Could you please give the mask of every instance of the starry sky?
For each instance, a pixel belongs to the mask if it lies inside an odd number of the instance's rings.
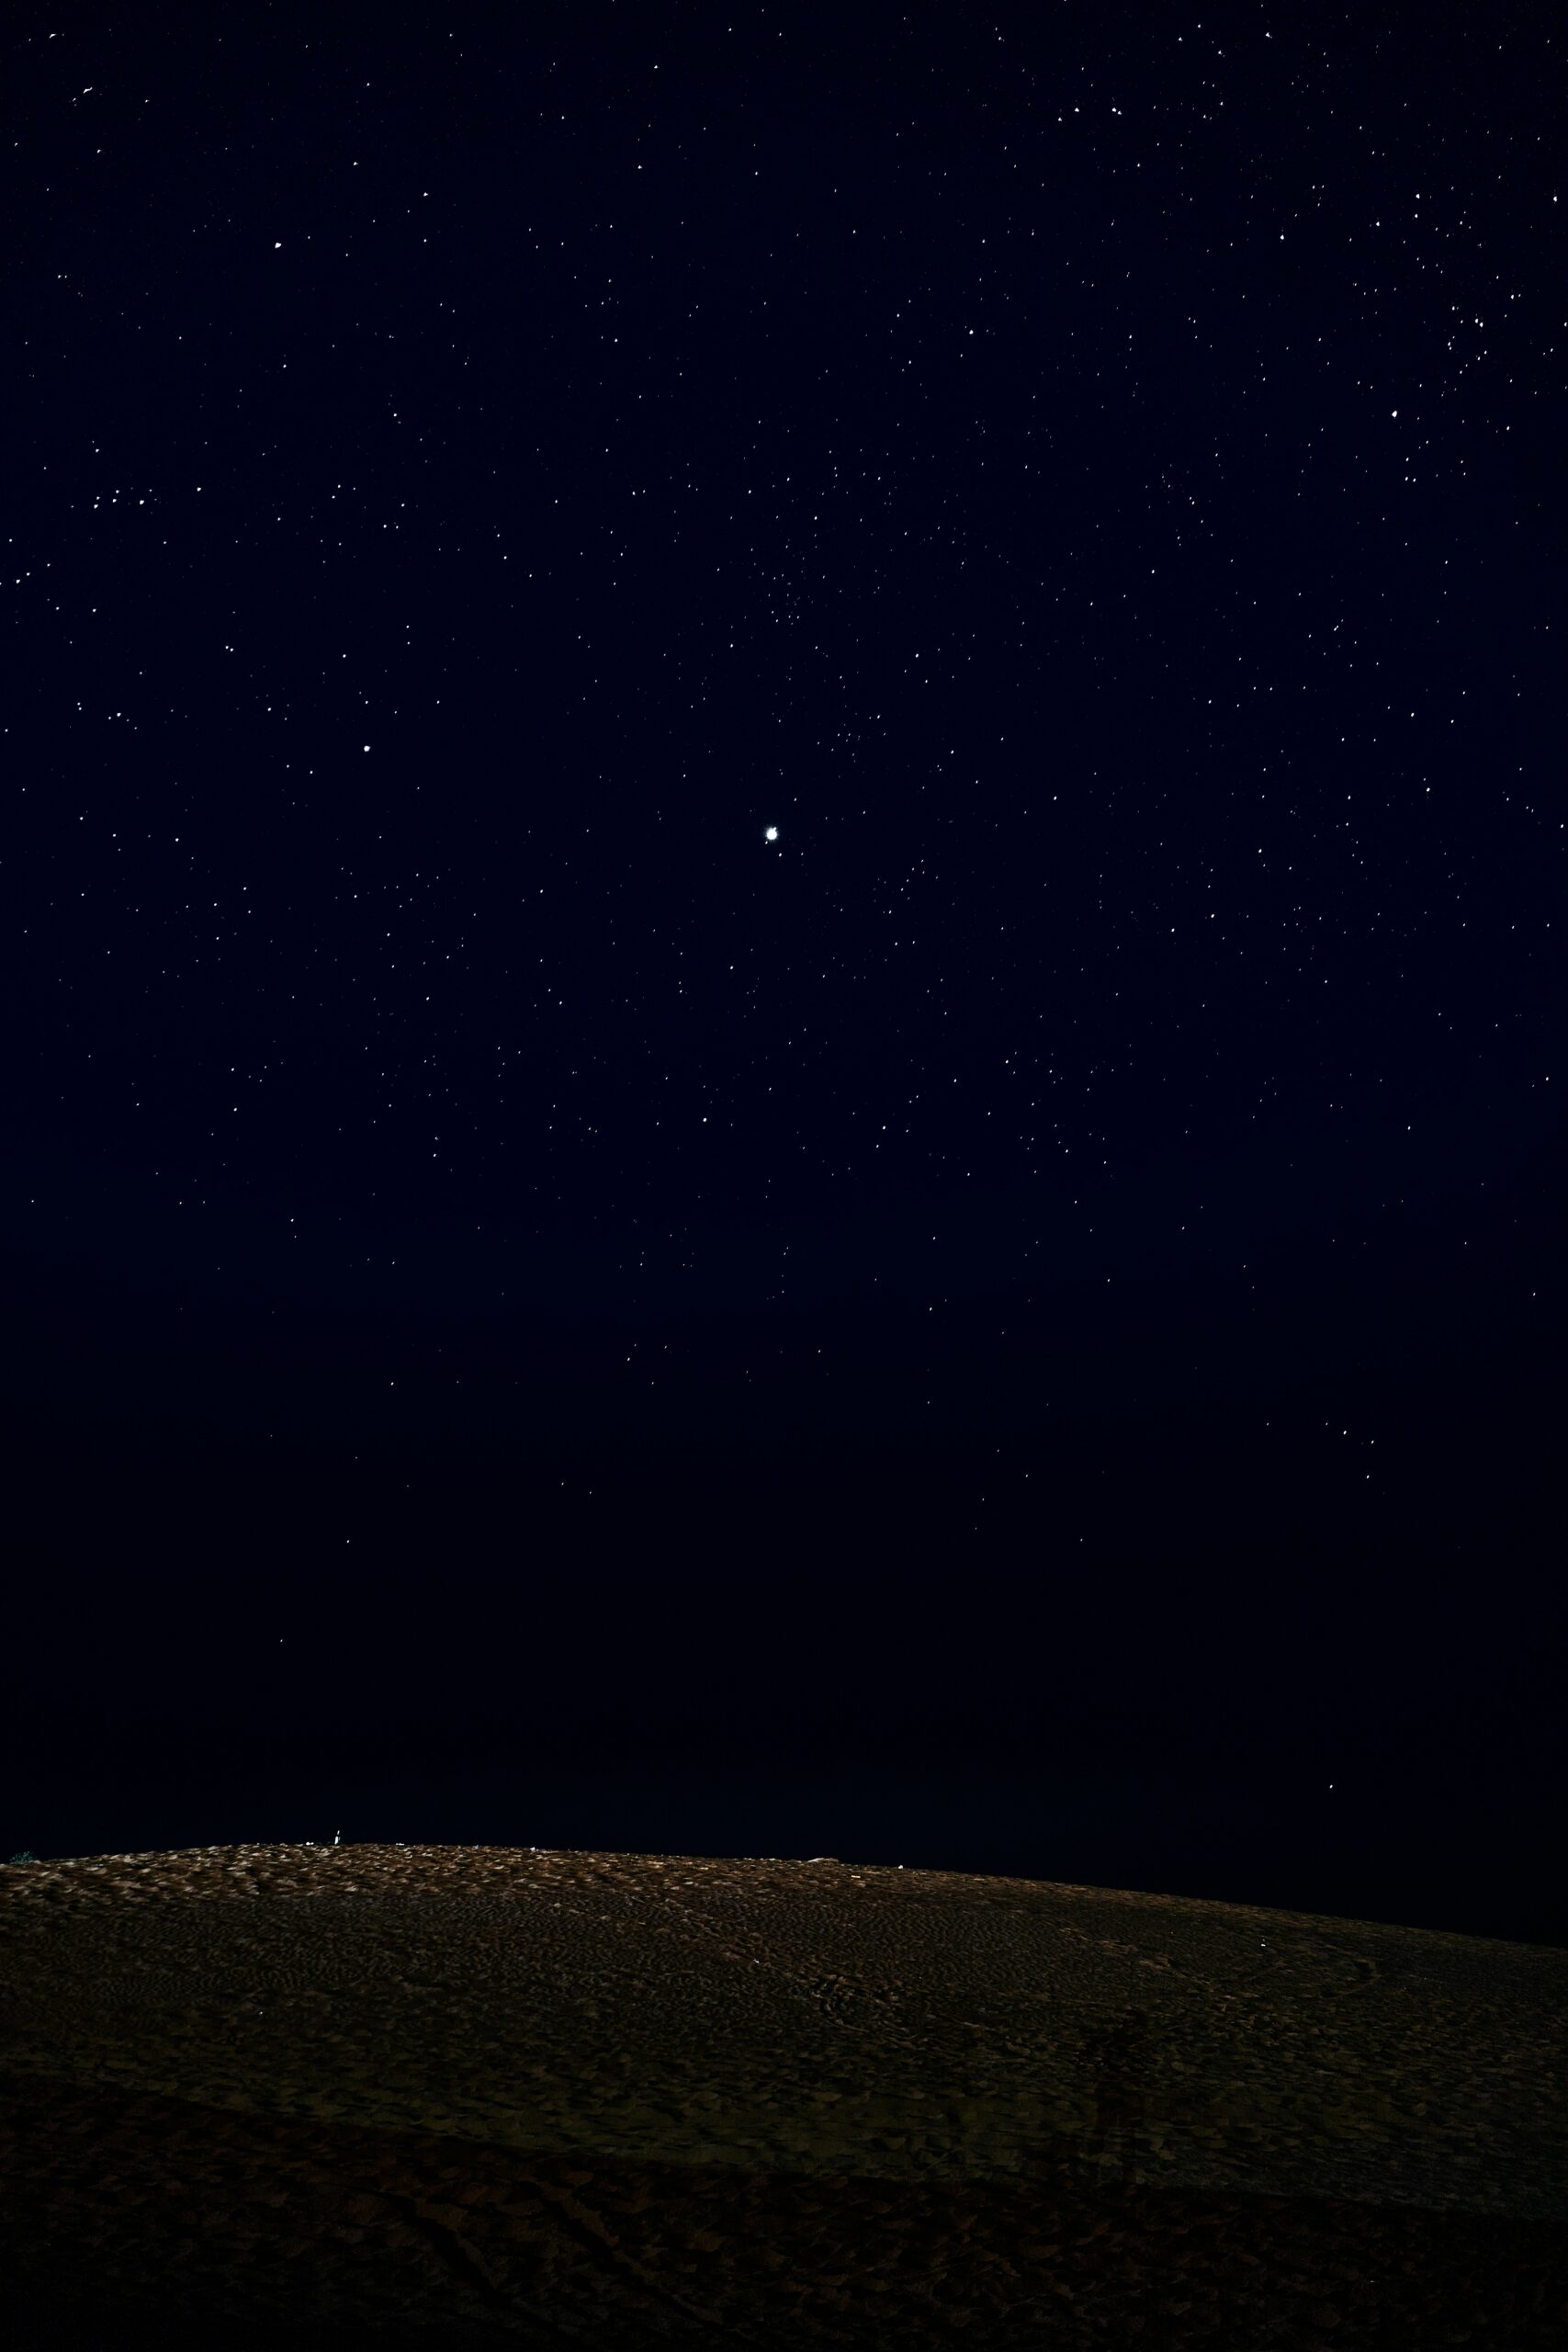
[[[5,27],[4,947],[7,1009],[0,1193],[21,1695],[0,1842],[64,1852],[330,1833],[499,1842],[859,1854],[1568,1939],[1527,1858],[1568,1787],[1551,1699],[1562,1654],[1564,996],[1562,32],[1533,6],[942,9],[593,6],[18,10]]]

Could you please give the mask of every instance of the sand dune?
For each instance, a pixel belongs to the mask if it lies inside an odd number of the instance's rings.
[[[369,2343],[882,2345],[1535,2345],[1568,2341],[1568,2115],[1562,2063],[1568,1953],[1454,1935],[1134,1893],[816,1862],[483,1849],[288,1846],[85,1858],[0,1871],[0,2109],[6,2270],[33,2342]]]

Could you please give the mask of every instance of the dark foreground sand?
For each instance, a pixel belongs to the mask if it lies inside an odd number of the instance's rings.
[[[0,1869],[0,2305],[17,2346],[793,2346],[1365,2347],[1568,2346],[1568,1952],[1157,1895],[842,1864],[479,1849],[245,1847],[74,1860]]]

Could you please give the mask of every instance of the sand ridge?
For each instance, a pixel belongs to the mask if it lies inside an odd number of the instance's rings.
[[[1092,2179],[1543,2218],[1568,2209],[1568,2116],[1562,2050],[1568,1955],[1543,1948],[1166,1895],[818,1861],[414,1846],[248,1846],[39,1862],[0,1872],[0,2045],[5,2071],[243,2110],[449,2135],[525,2152],[880,2179],[1016,2179],[1066,2164]]]

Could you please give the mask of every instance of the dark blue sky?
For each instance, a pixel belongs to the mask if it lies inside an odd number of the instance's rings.
[[[941,9],[330,11],[319,21],[243,5],[201,14],[22,11],[6,32],[7,428],[5,1246],[28,1645],[40,1659],[83,1623],[112,1627],[113,1681],[172,1722],[222,1654],[232,1724],[334,1727],[330,1699],[277,1683],[274,1653],[321,1615],[484,1626],[486,1660],[443,1668],[432,1718],[507,1720],[498,1668],[548,1601],[559,1654],[590,1645],[649,1753],[760,1713],[778,1611],[810,1592],[866,1660],[891,1616],[920,1628],[907,1672],[953,1724],[1069,1625],[1131,1754],[1153,1703],[1318,1738],[1407,1722],[1451,1753],[1461,1702],[1531,1723],[1560,1635],[1563,967],[1561,62],[1547,11],[1054,8],[998,24]],[[876,1744],[870,1665],[842,1702]],[[1562,1766],[1542,1730],[1530,1803]]]

